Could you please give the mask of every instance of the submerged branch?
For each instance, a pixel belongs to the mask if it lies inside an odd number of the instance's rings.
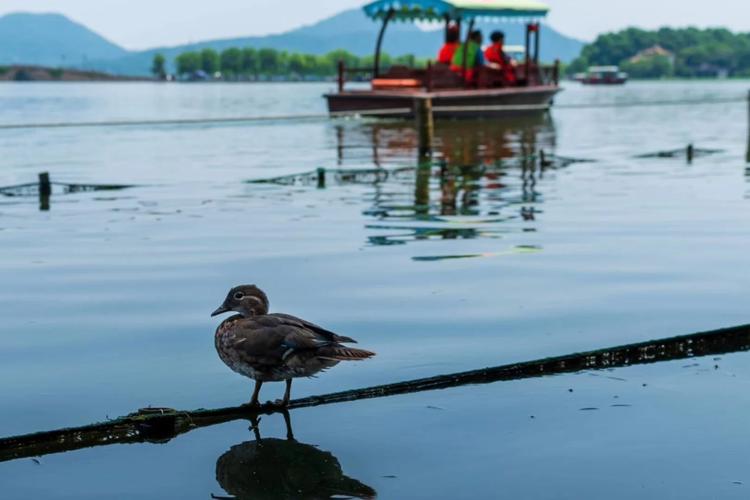
[[[652,363],[750,350],[750,324],[734,327],[574,354],[407,381],[304,398],[291,401],[289,409],[301,408],[469,385],[547,376],[551,375]],[[269,405],[256,408],[240,406],[206,410],[181,411],[165,408],[146,408],[132,414],[110,421],[74,428],[68,428],[0,439],[0,462],[111,444],[152,442],[162,443],[194,429],[240,419],[248,419],[262,413],[272,413],[277,409]]]

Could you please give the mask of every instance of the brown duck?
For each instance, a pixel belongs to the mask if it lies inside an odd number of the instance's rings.
[[[249,405],[259,405],[259,393],[263,382],[286,381],[284,398],[274,403],[279,406],[287,406],[289,402],[292,379],[298,377],[309,377],[336,364],[340,361],[361,360],[374,356],[374,352],[346,347],[342,343],[357,343],[352,338],[341,336],[305,320],[286,314],[268,312],[269,304],[266,294],[254,285],[241,285],[231,289],[222,305],[210,315],[214,316],[231,311],[238,313],[224,320],[218,327],[215,334],[215,346],[222,361],[234,371],[255,380],[255,387]]]

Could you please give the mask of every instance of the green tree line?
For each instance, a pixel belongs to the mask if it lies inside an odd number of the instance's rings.
[[[617,32],[600,35],[594,42],[585,46],[580,56],[565,68],[568,73],[575,73],[585,71],[587,67],[597,65],[618,65],[636,78],[688,77],[712,76],[720,72],[725,72],[730,76],[750,76],[750,33],[733,33],[728,30],[715,28],[711,29],[686,28],[682,29],[664,28],[654,31],[650,31],[634,28],[630,28]],[[673,57],[657,55],[634,62],[627,61],[639,51],[658,45],[672,53]]]
[[[373,66],[373,56],[359,57],[345,50],[336,50],[323,55],[293,53],[267,48],[229,48],[219,52],[209,48],[198,51],[190,51],[179,54],[175,59],[175,65],[178,76],[189,75],[201,70],[210,75],[220,72],[224,79],[256,79],[264,77],[285,77],[289,78],[326,77],[337,74],[338,61],[343,60],[346,66],[364,68]],[[419,60],[412,55],[406,55],[393,58],[384,53],[381,57],[381,63],[383,67],[395,64],[414,66],[424,65],[424,61]],[[161,66],[155,61],[153,71],[158,71]]]

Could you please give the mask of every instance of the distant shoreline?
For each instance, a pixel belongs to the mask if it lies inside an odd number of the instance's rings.
[[[25,65],[11,65],[9,66],[0,66],[0,82],[138,82],[157,81],[151,78],[116,75],[101,72],[80,70],[65,68],[55,68],[39,66]]]

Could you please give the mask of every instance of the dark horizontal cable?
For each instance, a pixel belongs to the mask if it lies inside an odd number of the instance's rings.
[[[0,130],[55,128],[76,128],[138,126],[221,124],[262,122],[307,120],[321,120],[333,117],[384,115],[399,115],[412,112],[410,107],[399,108],[379,109],[348,112],[338,112],[327,114],[313,114],[229,117],[170,119],[144,120],[121,120],[78,122],[14,123],[0,124]],[[555,109],[579,109],[616,108],[702,104],[717,104],[743,102],[747,99],[738,97],[734,98],[699,100],[665,100],[622,103],[580,104],[559,104],[554,106]],[[436,111],[445,110],[455,112],[465,112],[478,111],[488,108],[487,106],[435,106]],[[510,110],[524,108],[535,109],[539,106],[509,105],[489,107],[493,109],[501,109],[506,108]]]
[[[366,399],[376,398],[477,384],[541,377],[560,374],[652,363],[750,350],[750,324],[734,327],[591,351],[431,377],[293,400],[288,407],[294,409]],[[67,428],[0,439],[0,462],[119,443],[157,442],[161,443],[194,429],[275,411],[272,407],[249,408],[241,406],[206,410],[180,411],[172,409],[147,408],[130,415],[109,421],[75,428]]]

